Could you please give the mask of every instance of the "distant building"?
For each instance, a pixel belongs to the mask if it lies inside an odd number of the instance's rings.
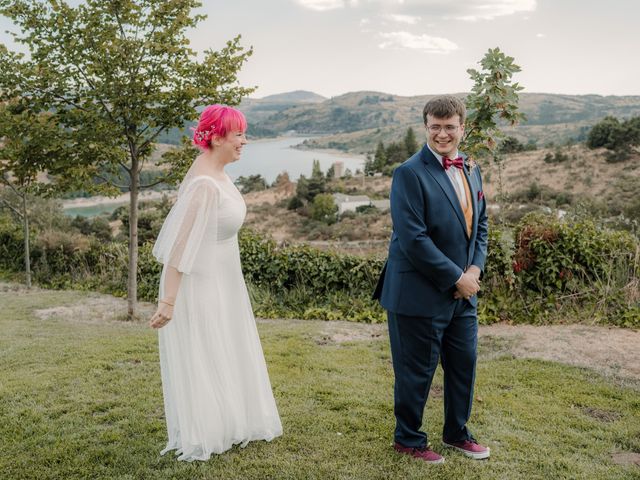
[[[341,178],[344,174],[344,162],[340,161],[336,161],[332,165],[334,169],[334,178]]]
[[[390,200],[371,200],[371,205],[375,207],[379,210],[383,212],[390,209]]]
[[[361,195],[351,196],[338,193],[334,193],[333,196],[335,202],[338,207],[338,214],[342,214],[346,211],[354,211],[355,213],[357,207],[362,206],[367,206],[371,204],[369,197],[365,195]]]
[[[372,206],[383,212],[390,209],[390,200],[370,200],[368,196],[364,195],[351,195],[353,196],[337,193],[333,194],[334,200],[338,208],[338,214],[341,214],[346,211],[356,211],[357,208],[361,206]]]

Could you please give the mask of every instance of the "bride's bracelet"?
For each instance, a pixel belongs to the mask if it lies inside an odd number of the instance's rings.
[[[163,303],[165,304],[173,307],[175,305],[174,303],[170,303],[167,301],[163,300],[159,300],[159,303]]]

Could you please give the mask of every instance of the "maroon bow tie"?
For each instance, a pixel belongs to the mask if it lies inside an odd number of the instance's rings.
[[[463,159],[462,157],[458,157],[454,159],[453,160],[447,157],[443,157],[443,166],[445,170],[447,170],[452,166],[454,166],[459,169],[463,169]]]

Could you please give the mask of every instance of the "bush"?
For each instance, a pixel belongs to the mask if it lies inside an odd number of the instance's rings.
[[[608,155],[606,160],[611,163],[621,162],[629,158],[628,150],[634,147],[640,146],[640,117],[634,117],[621,122],[615,117],[607,116],[600,122],[592,127],[588,135],[586,144],[590,148],[598,148],[603,147],[609,150],[617,152],[613,155]]]
[[[362,205],[356,207],[356,213],[362,214],[377,213],[379,212],[378,208],[373,205]]]
[[[569,160],[569,156],[565,153],[558,149],[557,148],[553,154],[549,152],[547,153],[543,159],[545,163],[561,163],[565,162]]]
[[[336,215],[338,208],[331,194],[318,194],[314,198],[310,208],[311,219],[324,222],[328,224],[336,223],[335,222],[337,218]]]
[[[491,225],[489,233],[489,249],[482,285],[479,319],[484,323],[499,321],[538,323],[578,318],[629,327],[640,327],[640,244],[628,232],[610,231],[583,220],[561,221],[549,216],[529,214],[521,220],[514,232]],[[242,266],[257,315],[270,317],[342,319],[371,322],[384,321],[384,314],[379,305],[370,298],[383,265],[383,260],[323,251],[303,245],[279,246],[271,239],[243,228],[239,236]],[[92,289],[120,296],[126,296],[127,246],[124,242],[104,242],[72,232],[49,231],[40,233],[33,243],[32,260],[34,279],[43,285],[58,288]],[[0,269],[19,273],[23,270],[22,238],[20,229],[10,222],[0,219]],[[156,300],[162,266],[151,256],[152,242],[146,242],[139,249],[138,290],[140,300]]]
[[[91,235],[102,241],[111,241],[112,237],[111,228],[107,219],[103,217],[88,218],[77,215],[71,222],[71,226],[79,231],[82,235]]]

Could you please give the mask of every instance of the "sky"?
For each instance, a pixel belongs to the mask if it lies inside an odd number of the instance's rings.
[[[307,90],[329,97],[355,91],[368,90],[407,96],[414,95],[467,92],[473,86],[466,69],[479,67],[478,63],[489,48],[499,47],[523,69],[513,77],[529,92],[573,94],[640,95],[640,27],[640,2],[633,0],[591,1],[587,0],[205,0],[198,12],[209,15],[189,36],[196,51],[222,48],[226,41],[240,34],[245,47],[253,47],[253,53],[239,75],[240,85],[259,87],[251,96],[255,98],[295,90]],[[5,19],[0,21],[1,31],[10,26]],[[6,42],[8,37],[0,35],[0,41]]]

